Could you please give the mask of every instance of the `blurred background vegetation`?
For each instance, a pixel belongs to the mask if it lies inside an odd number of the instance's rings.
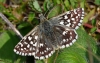
[[[3,19],[0,18],[0,63],[47,63],[45,62],[50,63],[100,63],[100,0],[0,0],[0,13],[3,13],[10,21],[20,32],[23,36],[27,34],[35,26],[39,24],[39,21],[38,14],[43,13],[48,20],[54,16],[56,16],[69,10],[74,9],[79,7],[83,7],[85,10],[85,16],[83,21],[83,25],[77,30],[77,32],[79,36],[78,40],[75,43],[75,44],[68,48],[65,48],[61,50],[57,51],[47,60],[36,60],[32,62],[29,60],[34,60],[34,58],[26,57],[21,56],[14,53],[13,50],[15,46],[20,40],[20,39],[15,33],[6,23]]]

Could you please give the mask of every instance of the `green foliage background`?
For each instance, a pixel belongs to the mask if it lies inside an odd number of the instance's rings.
[[[32,1],[26,0],[24,3],[23,0],[18,1],[14,0],[13,2],[16,6],[17,3],[19,6],[18,8],[14,8],[10,6],[5,4],[6,0],[0,0],[0,12],[2,12],[16,27],[21,33],[23,35],[25,35],[35,26],[39,24],[39,20],[35,19],[39,16],[37,16],[38,13],[42,13],[46,14],[47,19],[51,18],[69,10],[79,7],[83,7],[85,10],[85,5],[86,1],[84,0],[70,0],[70,2],[67,0],[45,0],[41,1],[35,0],[30,0]],[[98,48],[97,47],[96,42],[92,37],[88,35],[82,26],[77,30],[77,32],[79,36],[78,40],[71,46],[67,48],[65,48],[55,52],[49,59],[48,57],[47,63],[89,63],[91,62],[90,57],[92,58],[92,62],[95,63],[99,63],[100,61],[100,53],[99,55],[100,49]],[[25,57],[20,56],[14,53],[13,51],[14,47],[20,40],[16,35],[15,32],[14,32],[5,25],[6,24],[1,18],[0,20],[0,63],[21,63],[25,61]],[[44,63],[47,61],[43,60],[36,60],[36,63]],[[88,20],[87,16],[84,17],[84,21],[83,23],[87,21]],[[97,2],[100,0],[95,0],[95,4],[96,2],[100,5],[100,3]],[[40,3],[44,4],[41,7]],[[27,19],[23,20],[25,16]],[[92,12],[88,15],[88,16],[92,14]],[[23,15],[24,13],[25,15],[24,17]]]

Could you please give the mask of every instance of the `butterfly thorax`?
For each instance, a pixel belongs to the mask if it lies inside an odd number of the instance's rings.
[[[54,25],[50,22],[43,16],[41,14],[40,18],[40,22],[39,29],[40,27],[41,37],[42,35],[44,39],[44,36],[46,38],[45,41],[48,46],[52,47],[53,43],[55,44],[57,40],[55,36],[53,28],[54,28]],[[51,46],[51,44],[52,44],[52,45]]]
[[[47,36],[49,36],[52,32],[52,27],[53,27],[51,23],[41,14],[39,15],[40,19],[40,26],[39,24],[40,32],[41,32]]]

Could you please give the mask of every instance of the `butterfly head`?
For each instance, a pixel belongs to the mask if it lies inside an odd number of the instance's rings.
[[[46,18],[42,15],[44,14],[39,14],[40,22],[42,22],[46,21]]]

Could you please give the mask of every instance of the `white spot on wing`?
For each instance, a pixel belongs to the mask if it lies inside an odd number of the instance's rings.
[[[21,55],[21,52],[19,52],[19,55]]]
[[[44,54],[44,52],[41,52],[41,54]]]
[[[50,48],[46,48],[47,52],[49,49]]]
[[[43,46],[43,43],[40,43],[40,47]]]
[[[30,47],[29,50],[32,51],[32,47]]]
[[[16,51],[16,54],[19,54],[19,51]]]
[[[63,19],[68,19],[67,15],[63,16],[66,18]]]
[[[28,49],[30,46],[30,44],[28,44],[27,47]]]
[[[37,42],[36,41],[34,45],[33,43],[33,46],[37,46]]]
[[[71,17],[73,17],[73,14],[71,14]]]
[[[49,53],[49,58],[51,55],[51,53]]]
[[[33,41],[31,41],[30,44],[33,44]]]
[[[64,35],[67,33],[64,31],[63,34]]]
[[[84,17],[81,17],[82,20]]]
[[[24,53],[22,53],[22,56],[24,56]]]
[[[35,36],[35,39],[38,39],[38,36]]]
[[[84,11],[84,8],[81,9]]]
[[[23,54],[26,56],[27,54],[28,53]]]
[[[75,20],[73,23],[76,24]]]
[[[32,55],[35,55],[35,52],[33,52]]]
[[[51,54],[55,53],[53,52],[55,51],[51,51]]]
[[[23,49],[26,50],[26,48]]]
[[[75,17],[78,18],[78,16]]]
[[[84,14],[81,15],[84,17]]]
[[[21,48],[21,51],[23,51],[23,48]]]
[[[62,45],[61,48],[65,48],[65,45]]]
[[[16,52],[16,49],[14,49],[14,52]]]
[[[45,49],[44,52],[47,52]]]
[[[63,43],[64,42],[67,40],[63,39]]]
[[[74,9],[74,13],[77,14],[76,9]]]
[[[23,45],[20,41],[18,44],[22,46],[20,47],[23,47]]]
[[[84,12],[81,13],[84,14]]]
[[[63,20],[62,22],[61,20],[60,24],[64,24]]]
[[[44,56],[41,56],[40,59],[44,59]]]
[[[74,18],[70,19],[74,21],[76,19]]]
[[[39,59],[39,57],[35,56],[36,59]]]
[[[29,36],[28,35],[28,39],[31,40],[33,38]]]
[[[72,32],[70,32],[70,35],[72,35]]]
[[[70,19],[68,19],[67,22],[70,22]]]
[[[68,11],[67,14],[70,14],[70,11]]]
[[[75,38],[76,38],[77,40],[78,36],[77,34]]]
[[[75,38],[72,42],[74,43],[76,40]]]
[[[71,35],[69,39],[72,40],[72,36]]]
[[[29,56],[33,55],[30,53],[29,53],[28,52]]]
[[[79,27],[80,26],[76,26],[75,29],[78,29]]]
[[[79,26],[82,24],[78,23]]]
[[[77,15],[80,16],[80,14]]]
[[[66,44],[66,47],[69,47],[69,44]]]
[[[72,44],[73,43],[70,43],[70,47]]]
[[[81,23],[83,20],[80,20]]]
[[[48,58],[48,55],[44,56],[47,58]]]
[[[71,23],[67,24],[66,26],[70,27]]]

